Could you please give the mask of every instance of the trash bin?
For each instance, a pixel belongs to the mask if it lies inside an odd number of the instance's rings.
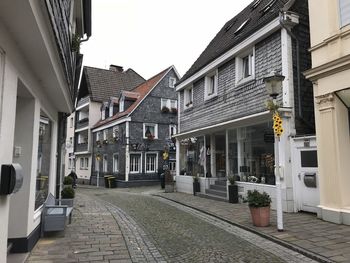
[[[163,173],[161,174],[160,175],[161,189],[164,189],[165,187],[165,174]]]
[[[109,176],[104,176],[104,180],[105,188],[110,188],[109,185],[109,183],[108,178],[111,176],[107,175]]]
[[[108,178],[108,182],[109,188],[116,188],[116,178],[112,176],[111,176],[109,177]]]

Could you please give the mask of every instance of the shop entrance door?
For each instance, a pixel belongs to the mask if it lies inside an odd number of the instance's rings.
[[[295,199],[296,207],[298,211],[304,211],[316,213],[317,211],[317,206],[320,204],[319,189],[318,166],[317,161],[317,154],[316,141],[315,137],[309,137],[300,139],[298,138],[294,139],[293,156],[292,160],[293,166],[293,176],[295,191]]]

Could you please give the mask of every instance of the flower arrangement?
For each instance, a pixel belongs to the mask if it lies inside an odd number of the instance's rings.
[[[168,113],[170,111],[168,107],[164,106],[163,106],[161,110],[162,113]]]
[[[178,109],[176,108],[171,108],[171,113],[177,114],[176,113],[178,112]]]
[[[228,175],[228,180],[230,184],[230,185],[234,185],[235,183],[235,176],[234,175],[230,175],[229,177]]]
[[[154,140],[155,136],[152,134],[147,134],[147,139],[151,141]]]
[[[273,115],[273,122],[274,120],[273,128],[274,132],[277,137],[280,137],[282,134],[283,133],[282,120],[279,115],[278,111],[275,111]]]

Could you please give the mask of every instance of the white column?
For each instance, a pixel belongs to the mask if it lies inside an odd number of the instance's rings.
[[[227,180],[230,174],[229,167],[230,167],[229,164],[229,145],[228,141],[229,137],[229,132],[227,129],[225,132],[225,143],[226,149],[225,147],[225,152],[226,162],[225,160],[226,168],[226,174]]]
[[[206,137],[204,134],[203,138],[204,138],[203,142],[204,140],[204,176],[206,179],[207,175],[207,152],[206,141]]]
[[[180,174],[180,142],[178,138],[176,138],[176,176],[179,176]]]
[[[125,159],[125,181],[129,181],[129,177],[130,169],[129,164],[130,166],[130,160],[129,139],[129,123],[127,120],[126,125],[126,142]]]
[[[216,149],[215,136],[216,135],[212,134],[210,136],[210,157],[211,173],[212,177],[216,177]]]
[[[278,231],[283,231],[283,222],[282,203],[282,198],[280,176],[280,172],[279,153],[279,142],[280,144],[279,138],[275,135],[275,170],[276,190],[276,202],[277,222],[277,227]]]

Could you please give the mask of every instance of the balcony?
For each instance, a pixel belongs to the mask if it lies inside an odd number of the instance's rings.
[[[87,127],[89,124],[89,119],[87,116],[86,118],[79,120],[76,122],[76,126],[75,128],[76,130]]]
[[[87,152],[88,150],[88,143],[82,143],[80,144],[76,144],[75,148],[75,152],[77,153],[82,152]]]
[[[80,107],[85,104],[90,102],[90,98],[91,97],[87,96],[82,98],[77,102],[77,104],[76,108],[79,109],[79,107]]]

